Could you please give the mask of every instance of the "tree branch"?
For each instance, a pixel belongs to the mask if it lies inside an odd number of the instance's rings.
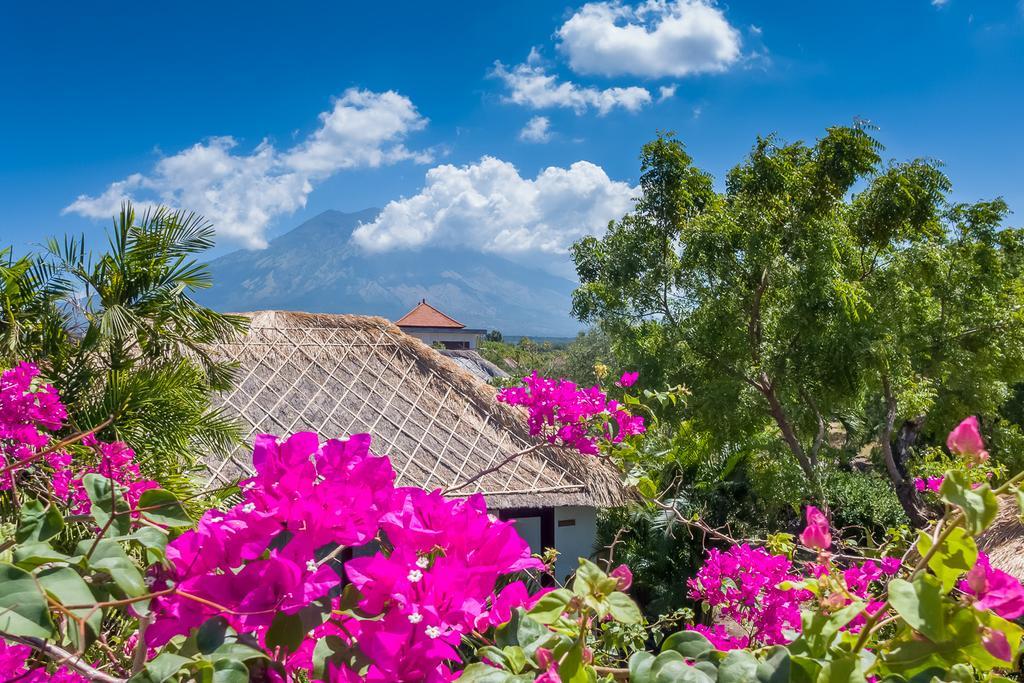
[[[75,655],[60,647],[39,638],[32,637],[14,636],[0,631],[0,637],[13,642],[17,642],[31,647],[55,661],[76,671],[91,680],[101,683],[125,683],[125,679],[111,676],[95,668],[80,659],[80,655]]]

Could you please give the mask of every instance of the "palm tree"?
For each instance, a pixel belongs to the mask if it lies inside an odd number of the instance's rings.
[[[0,302],[10,303],[0,321],[0,334],[6,343],[0,355],[9,361],[25,358],[36,361],[60,391],[69,409],[69,429],[86,430],[113,416],[113,422],[100,433],[103,438],[124,440],[137,451],[142,467],[166,485],[187,487],[188,476],[206,453],[225,451],[240,439],[235,424],[210,404],[211,393],[230,386],[233,366],[210,356],[207,345],[245,330],[245,317],[222,314],[200,305],[192,298],[196,290],[211,286],[209,270],[195,257],[213,245],[214,231],[210,223],[194,213],[158,208],[138,216],[130,203],[125,203],[114,223],[107,250],[95,256],[86,250],[84,239],[48,240],[44,254],[12,261],[0,273]]]

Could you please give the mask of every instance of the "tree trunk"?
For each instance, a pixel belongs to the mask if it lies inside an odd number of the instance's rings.
[[[884,460],[888,474],[898,499],[906,514],[913,528],[924,528],[930,521],[926,514],[924,504],[912,481],[907,475],[906,465],[910,449],[916,441],[924,422],[924,415],[905,421],[901,427],[894,445],[893,434],[897,410],[897,405],[887,378],[883,382],[886,405],[886,421],[883,427],[880,441]]]
[[[818,503],[826,510],[828,509],[827,501],[821,488],[816,469],[806,453],[783,407],[776,394],[775,389],[766,375],[762,374],[758,387],[768,403],[771,414],[779,428],[784,441],[791,451],[808,479]]]
[[[921,415],[904,422],[900,429],[895,441],[890,447],[894,463],[901,477],[900,482],[894,481],[897,496],[914,528],[924,528],[930,521],[925,503],[907,473],[906,466],[910,455],[909,450],[916,442],[924,423],[925,416]]]

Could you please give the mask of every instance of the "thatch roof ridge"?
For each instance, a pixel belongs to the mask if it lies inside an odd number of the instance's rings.
[[[402,399],[430,418],[420,432],[433,439],[434,449],[416,443],[402,451],[419,469],[428,457],[438,457],[425,481],[409,482],[427,486],[437,485],[433,477],[442,463],[450,469],[450,454],[467,458],[458,469],[463,480],[535,440],[528,433],[523,409],[496,402],[496,389],[485,383],[447,357],[399,329],[395,324],[381,317],[269,310],[241,313],[251,319],[248,334],[220,346],[227,356],[238,359],[250,375],[263,373],[263,383],[287,381],[276,376],[277,369],[259,370],[264,358],[279,346],[273,365],[292,364],[298,375],[272,395],[294,390],[307,372],[294,357],[301,347],[314,354],[333,349],[339,354],[349,354],[346,345],[359,345],[363,370],[346,367],[345,371],[360,375],[375,354],[376,372],[392,371],[391,358],[401,357],[411,363],[397,382],[409,381],[416,399]],[[497,490],[492,483],[483,491],[495,507],[574,505],[620,506],[630,498],[612,464],[557,447],[547,447],[510,465],[509,481],[518,476],[519,486]],[[282,419],[245,410],[257,402],[260,387],[248,387],[247,401],[226,400],[226,405],[237,409],[258,430],[271,418],[278,424],[302,423],[303,414]],[[340,383],[338,399],[356,424],[352,431],[364,431],[369,418],[360,419],[368,405],[353,405],[371,398],[352,394],[356,380],[369,387],[367,379],[356,377],[351,387]],[[410,417],[393,418],[381,412],[372,423],[387,432],[387,421],[407,438],[410,430],[404,428]],[[483,437],[493,440],[495,450],[488,456],[477,447]],[[437,390],[427,400],[436,398],[429,411],[415,403],[429,391]],[[399,460],[398,434],[390,436],[393,459]],[[382,409],[386,412],[402,387],[391,387],[394,393]],[[317,365],[319,356],[303,352],[303,357]],[[459,427],[465,422],[472,435],[461,434]],[[275,399],[267,409],[278,410],[281,399]],[[336,380],[329,369],[323,382]],[[312,382],[313,390],[318,391],[325,385]],[[461,407],[458,416],[446,408]],[[414,464],[404,462],[402,474]],[[263,351],[257,354],[247,352],[257,347]],[[296,347],[285,356],[284,347]],[[523,466],[527,474],[515,475]],[[373,387],[381,382],[377,375]]]

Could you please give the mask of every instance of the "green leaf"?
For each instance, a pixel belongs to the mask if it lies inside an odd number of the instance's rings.
[[[141,514],[146,518],[155,523],[172,528],[192,526],[193,521],[185,511],[181,503],[173,493],[163,489],[148,489],[141,494],[137,508],[144,510]]]
[[[456,680],[460,683],[529,683],[535,679],[532,674],[515,675],[505,670],[495,668],[481,662],[476,662],[467,666]]]
[[[846,654],[829,660],[824,663],[818,677],[818,683],[866,683],[866,678],[860,660],[852,654]]]
[[[643,620],[642,613],[634,601],[627,594],[617,591],[609,595],[606,600],[611,616],[617,621],[624,624],[640,624]]]
[[[527,658],[523,649],[519,646],[507,646],[502,649],[502,652],[505,657],[511,671],[515,673],[519,673],[523,671],[527,664]]]
[[[81,556],[70,557],[56,550],[48,543],[28,543],[14,547],[13,552],[13,563],[23,569],[30,571],[43,564],[55,562],[63,562],[74,564],[81,560]]]
[[[222,616],[216,616],[209,619],[200,626],[196,632],[196,644],[199,651],[204,654],[211,654],[224,644],[228,627],[228,622],[226,618]]]
[[[637,651],[629,659],[628,666],[630,675],[629,679],[630,683],[652,683],[653,677],[651,673],[651,669],[656,657],[647,651]]]
[[[710,641],[700,633],[693,631],[682,631],[668,636],[662,646],[662,652],[673,650],[688,659],[698,659],[715,650]]]
[[[948,471],[945,476],[939,491],[940,496],[944,501],[960,508],[964,514],[964,526],[972,536],[976,536],[986,529],[994,520],[998,511],[998,501],[988,484],[981,484],[977,489],[971,489],[971,483],[964,472]]]
[[[52,567],[39,572],[36,578],[39,583],[48,594],[64,606],[75,605],[94,605],[97,601],[88,586],[76,571],[68,567]],[[85,641],[81,640],[77,623],[70,622],[67,629],[72,642],[78,651],[83,651],[89,642],[99,634],[103,617],[103,610],[88,607],[70,610],[80,619],[84,619],[87,628]]]
[[[359,671],[368,664],[368,661],[355,643],[351,644],[339,636],[329,635],[319,640],[315,645],[312,659],[314,678],[326,679],[326,674],[330,663],[339,666],[343,665],[355,671]]]
[[[934,642],[943,641],[946,637],[942,584],[938,579],[928,574],[922,574],[911,583],[901,579],[893,579],[888,585],[888,597],[892,606],[908,625]]]
[[[947,593],[956,585],[957,579],[973,567],[978,557],[978,551],[974,539],[961,527],[954,527],[938,549],[929,561],[928,566],[940,580],[942,584],[943,592]],[[932,538],[925,532],[919,531],[917,549],[923,558],[932,547]]]
[[[54,630],[45,596],[33,577],[22,569],[6,563],[0,563],[0,630],[11,635],[44,638],[51,637]]]
[[[225,642],[209,655],[210,659],[217,661],[221,659],[232,659],[245,662],[255,659],[267,659],[266,653],[252,645],[247,644],[239,641],[237,635],[232,635],[227,637]]]
[[[798,654],[813,658],[823,658],[828,653],[841,629],[856,617],[865,608],[865,603],[861,601],[856,601],[830,615],[818,611],[804,610],[801,615],[802,623],[802,630],[798,638],[790,644],[789,649],[792,654]]]
[[[214,665],[214,671],[212,679],[212,683],[248,683],[249,679],[249,671],[245,664],[237,660],[225,659],[217,661]]]
[[[103,528],[110,524],[109,528],[112,535],[120,535],[127,534],[130,529],[130,507],[118,487],[108,478],[95,473],[88,473],[83,478],[83,485],[91,501],[90,513],[98,526]]]
[[[757,676],[758,683],[789,683],[790,679],[791,663],[789,651],[784,646],[774,646],[769,652],[764,661],[758,663]]]
[[[266,634],[266,644],[269,650],[279,646],[288,652],[296,651],[305,638],[307,631],[303,624],[302,618],[297,614],[286,614],[279,611],[275,616]]]
[[[910,677],[936,666],[945,668],[962,660],[964,651],[979,641],[979,631],[976,615],[982,613],[977,610],[960,609],[954,611],[948,622],[943,638],[939,643],[928,640],[909,630],[891,643],[888,652],[882,652],[881,657],[888,670]]]
[[[758,674],[759,662],[751,653],[745,650],[733,650],[728,653],[718,667],[718,683],[759,683],[760,680]]]
[[[574,594],[582,596],[587,595],[601,597],[606,596],[615,590],[618,584],[617,579],[608,577],[596,564],[584,558],[579,558],[579,562],[572,588]]]
[[[576,642],[562,658],[558,667],[558,673],[562,683],[594,683],[587,666],[584,663],[582,657],[582,643]]]
[[[23,504],[15,533],[15,539],[18,543],[46,541],[60,533],[64,526],[64,520],[59,510],[54,505],[33,499],[29,499]]]
[[[567,589],[557,589],[544,595],[540,599],[528,612],[529,616],[534,620],[542,624],[551,624],[557,621],[561,616],[566,606],[573,596]]]
[[[162,653],[147,663],[142,671],[128,680],[132,682],[145,683],[163,683],[171,679],[184,667],[190,664],[191,660],[172,653]]]
[[[553,651],[558,647],[560,640],[568,640],[567,636],[559,635],[526,614],[522,608],[517,608],[514,612],[511,620],[497,629],[495,635],[495,642],[499,647],[518,646],[522,648],[527,659],[532,659],[538,647],[544,647]]]
[[[126,554],[118,542],[110,539],[102,539],[96,545],[88,562],[91,568],[101,570],[109,574],[118,588],[128,597],[138,597],[146,594],[147,590],[140,571],[134,563]],[[90,538],[79,543],[75,551],[86,556],[93,542]],[[147,601],[133,603],[133,607],[138,611],[147,609]]]
[[[650,669],[652,683],[713,683],[715,680],[702,671],[690,665],[680,653],[674,650],[670,650],[661,653],[654,660]]]

